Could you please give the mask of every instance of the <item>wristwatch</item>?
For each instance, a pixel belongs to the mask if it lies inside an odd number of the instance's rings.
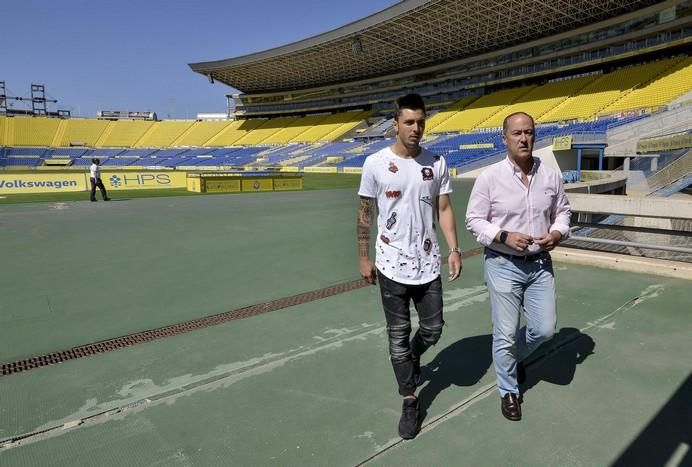
[[[452,247],[454,248],[450,248],[449,252],[450,256],[452,253],[459,253],[457,254],[461,255],[461,251],[460,248],[456,247]]]
[[[499,236],[500,243],[504,243],[503,244],[506,242],[508,236],[508,232],[503,230],[503,231],[500,232],[500,238]]]

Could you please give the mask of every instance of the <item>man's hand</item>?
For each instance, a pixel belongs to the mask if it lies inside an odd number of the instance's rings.
[[[371,260],[367,257],[360,257],[360,271],[361,277],[371,284],[376,284],[376,279],[375,268]]]
[[[456,280],[460,276],[461,272],[463,266],[461,258],[461,253],[453,252],[448,256],[449,274],[448,279],[450,282]]]
[[[508,232],[508,235],[505,244],[511,248],[520,252],[525,251],[528,246],[534,243],[534,239],[530,236],[519,232]]]
[[[546,251],[550,251],[554,249],[558,244],[562,236],[560,232],[556,230],[549,233],[547,233],[542,236],[538,238],[534,239],[535,243],[543,247]]]

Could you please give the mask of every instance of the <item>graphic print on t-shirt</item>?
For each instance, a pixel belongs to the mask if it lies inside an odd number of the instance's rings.
[[[377,220],[378,230],[375,265],[386,277],[404,284],[423,284],[433,280],[440,275],[440,249],[434,225],[436,200],[439,195],[451,193],[451,188],[445,160],[424,149],[414,158],[402,158],[393,153],[390,148],[386,148],[368,157],[364,163],[359,192],[360,196],[376,199],[378,215]]]
[[[387,220],[386,225],[388,230],[391,230],[394,225],[396,224],[397,218],[397,214],[396,212],[392,212],[390,216]]]

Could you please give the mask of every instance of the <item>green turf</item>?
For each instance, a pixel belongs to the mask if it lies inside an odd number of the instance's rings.
[[[445,328],[440,342],[423,356],[421,396],[425,428],[415,440],[401,443],[395,431],[401,405],[388,357],[385,324],[378,287],[367,287],[312,302],[115,351],[0,378],[0,441],[48,430],[0,449],[0,466],[241,465],[352,466],[375,455],[369,466],[528,465],[689,465],[689,388],[680,384],[689,379],[689,284],[684,281],[556,263],[558,329],[555,344],[570,336],[578,337],[529,367],[522,422],[507,422],[500,414],[491,357],[491,322],[480,254],[466,259],[461,280],[444,284]],[[147,199],[124,198],[112,203],[67,202],[62,205],[39,203],[0,206],[0,255],[7,266],[0,271],[0,363],[333,285],[358,277],[355,223],[358,200],[355,187],[339,190]],[[462,249],[476,246],[462,222],[472,182],[455,180],[453,198]],[[317,175],[310,181],[335,182],[337,176]]]
[[[304,190],[318,190],[344,188],[357,188],[359,184],[360,174],[317,174],[309,173],[304,175]],[[88,192],[65,192],[63,193],[40,193],[5,195],[0,196],[0,204],[8,204],[42,202],[58,202],[88,200]],[[108,190],[109,196],[114,199],[123,198],[147,198],[171,196],[196,196],[215,195],[220,193],[201,193],[188,192],[185,188],[165,189],[121,190]],[[99,200],[101,194],[97,193],[97,197]]]

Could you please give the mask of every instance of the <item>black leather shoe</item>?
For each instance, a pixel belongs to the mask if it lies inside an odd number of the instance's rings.
[[[522,362],[518,362],[517,365],[517,382],[519,385],[523,384],[526,380],[526,370],[525,366]]]
[[[512,393],[508,393],[501,399],[501,411],[503,416],[509,420],[516,421],[521,420],[521,408],[519,400],[517,394]]]

